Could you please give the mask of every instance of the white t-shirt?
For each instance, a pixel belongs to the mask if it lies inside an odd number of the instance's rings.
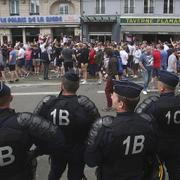
[[[105,57],[104,58],[104,68],[107,69],[108,68],[109,58]]]
[[[167,70],[168,72],[172,72],[176,73],[177,71],[176,66],[177,68],[176,63],[177,65],[177,59],[175,55],[173,54],[171,54],[168,59],[168,65]]]
[[[164,45],[164,49],[165,51],[169,50],[169,48],[165,43]]]
[[[134,45],[128,45],[129,51],[129,55],[134,55],[134,52],[136,49]]]
[[[44,43],[40,45],[40,48],[42,53],[46,51],[45,45],[47,44],[45,43]]]
[[[129,64],[128,63],[128,54],[125,50],[121,50],[120,52],[120,56],[122,60],[122,64],[125,65]]]
[[[140,49],[137,49],[135,50],[133,56],[134,54],[134,59],[133,60],[135,64],[138,64],[140,59],[140,57],[142,53]]]
[[[68,42],[68,38],[67,37],[63,37],[63,44]]]
[[[25,50],[22,48],[20,48],[18,52],[18,59],[21,59],[25,57]]]

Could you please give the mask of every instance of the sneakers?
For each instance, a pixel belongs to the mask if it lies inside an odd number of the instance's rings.
[[[98,84],[101,85],[102,83],[101,79],[100,81],[99,79]]]
[[[14,81],[10,81],[12,80],[8,81],[10,83],[14,83]]]
[[[30,72],[29,72],[24,76],[27,77],[30,75]]]
[[[85,80],[83,81],[79,84],[83,84],[81,85],[87,84],[87,81]]]
[[[144,90],[141,92],[145,95],[147,95],[147,91],[145,90]]]

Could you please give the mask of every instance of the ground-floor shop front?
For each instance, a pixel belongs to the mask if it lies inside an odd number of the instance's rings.
[[[98,15],[92,15],[90,16],[85,16],[81,17],[82,36],[82,40],[85,42],[94,42],[98,41],[102,42],[109,41],[114,41],[114,40],[118,41],[120,40],[118,36],[120,35],[120,32],[118,28],[117,27],[117,22],[118,20],[116,16]]]
[[[125,17],[121,17],[120,16],[119,21],[121,28],[121,36],[123,40],[128,41],[148,41],[149,43],[153,42],[157,42],[159,41],[166,42],[164,41],[170,42],[170,37],[174,40],[180,40],[180,18],[172,17]]]
[[[123,41],[131,42],[134,41],[138,42],[147,41],[149,43],[151,43],[156,42],[154,43],[161,42],[170,42],[170,38],[171,39],[174,41],[179,41],[180,39],[180,32],[178,35],[178,31],[176,35],[176,33],[165,33],[153,32],[149,33],[145,32],[138,32],[140,33],[131,32],[127,31],[129,32],[123,32],[121,33],[123,38],[122,37]]]
[[[0,18],[0,43],[2,44],[4,43],[11,42],[15,45],[16,41],[24,42],[22,43],[37,41],[40,34],[41,35],[49,35],[53,38],[57,38],[59,40],[63,38],[64,36],[71,37],[76,40],[79,41],[81,36],[80,29],[80,16],[76,15],[65,15],[63,16],[41,16],[19,17],[8,17]]]
[[[16,41],[21,42],[25,43],[28,42],[33,42],[38,40],[40,34],[43,35],[50,35],[53,39],[55,38],[60,41],[61,40],[62,40],[64,36],[71,37],[75,40],[78,41],[80,40],[80,28],[79,26],[73,27],[70,26],[66,27],[52,27],[46,28],[48,27],[35,28],[37,27],[29,28],[30,27],[22,28],[10,28],[2,31],[4,32],[2,33],[0,33],[0,39],[1,44],[9,42],[12,42],[14,45]],[[1,32],[1,28],[0,31]]]
[[[156,42],[160,41],[164,42],[166,41],[170,42],[170,37],[174,40],[180,40],[180,18],[176,18],[152,17],[127,17],[119,16],[95,15],[91,15],[89,16],[85,16],[81,17],[82,33],[82,37],[83,41],[93,42],[98,41],[104,42],[107,41],[114,41],[118,42],[123,41],[140,41],[138,42],[146,41],[150,43],[152,42]]]

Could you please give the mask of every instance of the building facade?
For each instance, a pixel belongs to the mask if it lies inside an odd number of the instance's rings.
[[[74,0],[0,0],[0,40],[1,44],[4,42],[10,41],[14,43],[17,41],[26,42],[30,41],[31,42],[38,39],[39,34],[45,35],[49,35],[55,38],[61,39],[65,35],[74,37],[79,40],[80,36],[80,1]]]
[[[82,24],[82,37],[84,41],[91,41],[98,40],[102,41],[109,40],[113,40],[117,41],[124,40],[130,41],[135,39],[139,41],[145,40],[150,41],[156,41],[160,40],[163,41],[167,41],[171,38],[175,40],[180,39],[180,13],[179,9],[180,5],[180,0],[82,0],[81,22]]]
[[[139,41],[145,40],[150,41],[159,41],[157,40],[167,41],[171,38],[175,40],[180,38],[180,13],[179,9],[180,5],[180,0],[0,0],[0,39],[1,45],[3,42],[12,41],[12,42],[19,41],[24,42],[36,40],[39,34],[48,34],[55,38],[61,39],[65,35],[74,37],[78,40],[81,39],[86,42],[96,41],[94,40],[102,41],[113,40],[117,41],[124,40],[133,40],[135,39]]]

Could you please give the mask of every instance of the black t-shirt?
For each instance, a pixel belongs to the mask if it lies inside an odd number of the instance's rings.
[[[62,52],[63,58],[65,63],[68,62],[72,62],[73,60],[72,55],[73,57],[74,52],[73,49],[67,48],[63,49]]]

